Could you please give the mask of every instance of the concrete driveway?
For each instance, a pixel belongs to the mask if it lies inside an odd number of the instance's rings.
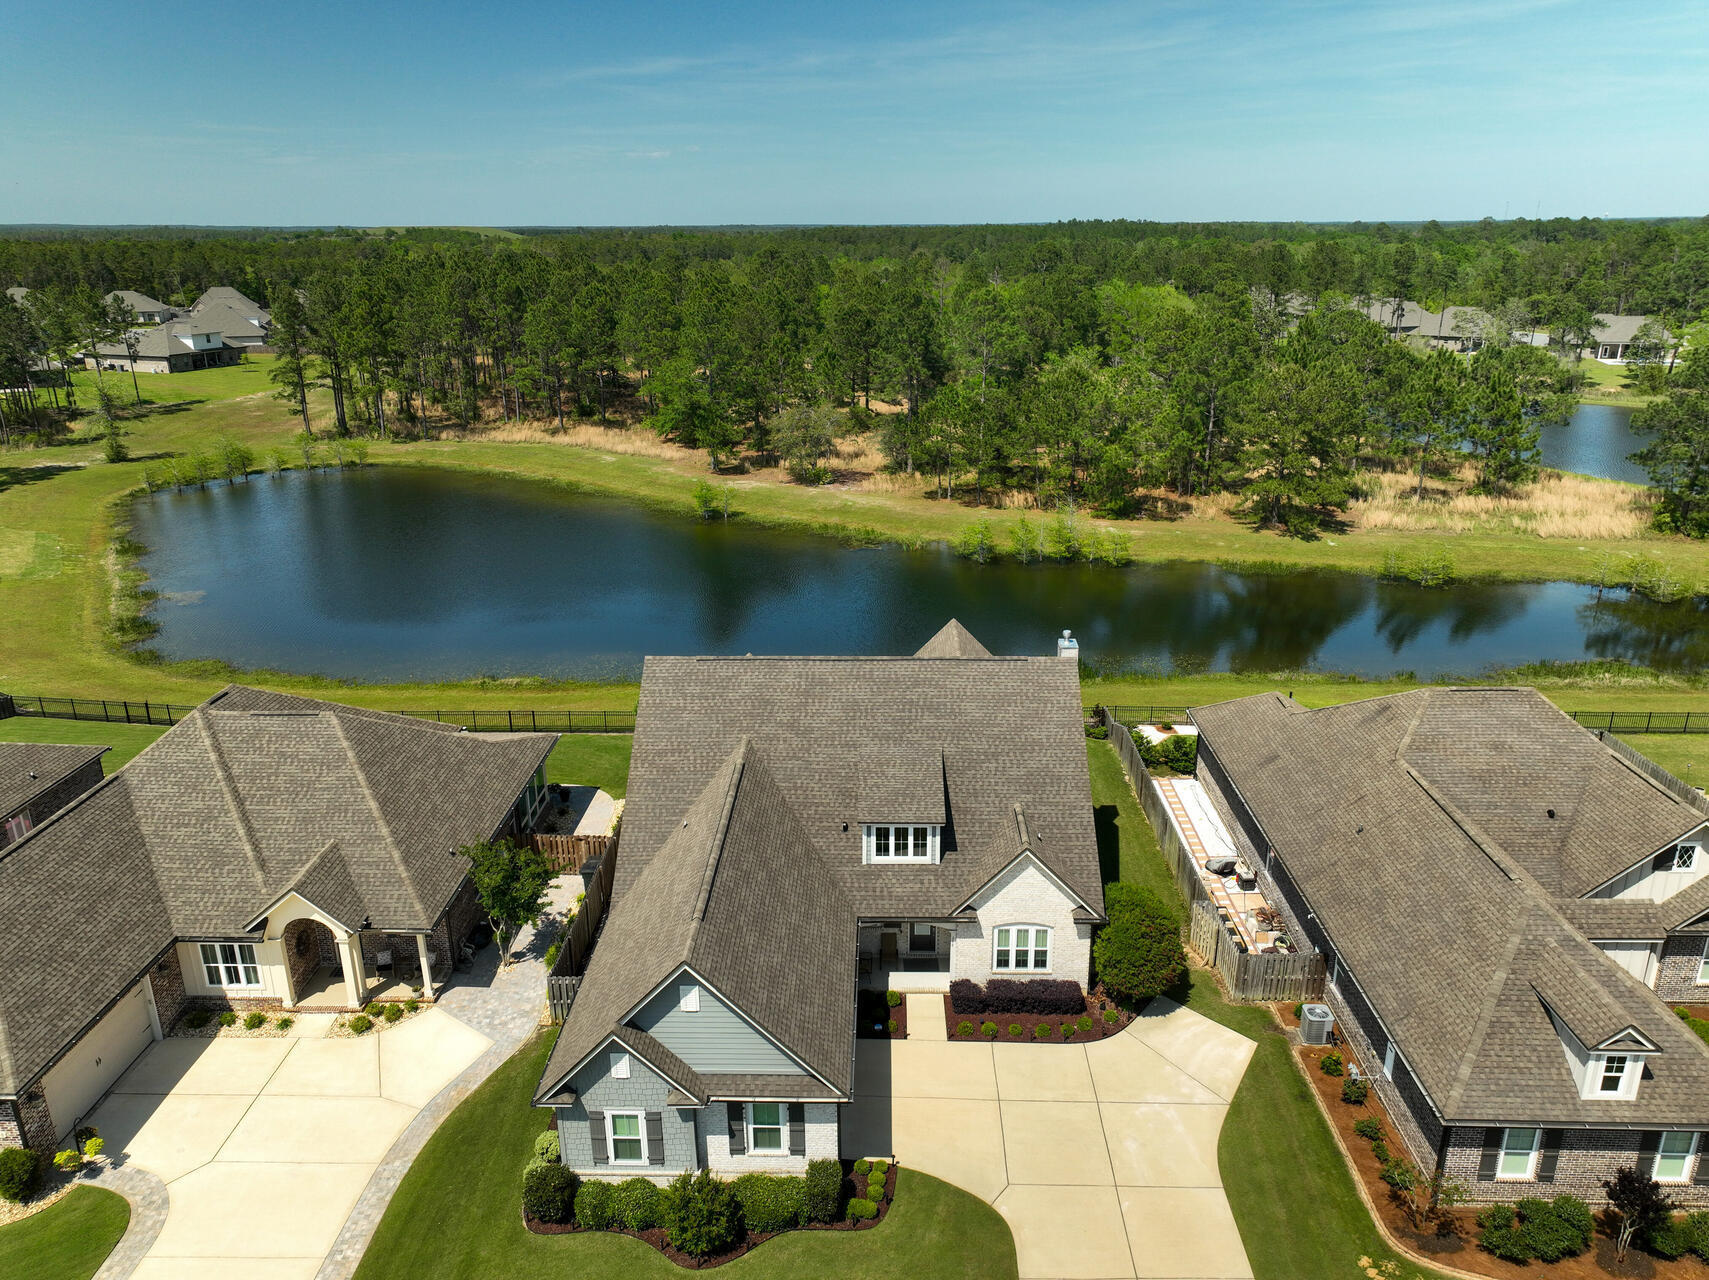
[[[153,1172],[167,1184],[168,1207],[164,1225],[133,1274],[140,1280],[200,1280],[241,1275],[262,1280],[305,1280],[316,1275],[376,1168],[416,1113],[488,1048],[490,1039],[436,1007],[400,1025],[360,1039],[324,1039],[331,1015],[300,1017],[293,1038],[210,1040],[174,1037],[154,1044],[120,1079],[90,1119],[103,1135],[109,1157]]]
[[[941,996],[910,997],[909,1040],[858,1042],[853,1094],[842,1125],[845,1157],[888,1155],[988,1200],[1003,1214],[1014,1234],[1021,1276],[1090,1280],[1133,1276],[1190,1280],[1240,1280],[1252,1275],[1218,1172],[1217,1142],[1228,1107],[1256,1047],[1250,1040],[1168,1000],[1157,1000],[1120,1035],[1086,1045],[950,1042],[917,1034],[942,1034]]]

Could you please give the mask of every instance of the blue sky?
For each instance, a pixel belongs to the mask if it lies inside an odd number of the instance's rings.
[[[444,225],[1025,221],[1067,219],[1397,219],[1709,213],[1709,7],[1700,0],[1499,0],[1045,5],[1012,3],[668,4],[325,4],[257,0],[206,7],[0,2],[0,222]]]

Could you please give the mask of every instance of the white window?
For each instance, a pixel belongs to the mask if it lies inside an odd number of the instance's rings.
[[[781,1155],[786,1153],[784,1104],[775,1102],[766,1103],[756,1102],[749,1104],[749,1121],[748,1150],[755,1154]]]
[[[631,1066],[630,1055],[625,1052],[618,1052],[613,1055],[611,1070],[611,1076],[615,1079],[629,1079],[631,1075]]]
[[[941,844],[941,827],[936,825],[916,825],[866,824],[863,828],[863,855],[867,862],[938,862]]]
[[[1602,1095],[1619,1095],[1623,1090],[1630,1061],[1626,1055],[1606,1055],[1601,1058],[1600,1065],[1593,1063],[1593,1069],[1597,1071],[1597,1094]]]
[[[1671,871],[1688,871],[1694,868],[1698,848],[1692,844],[1681,843],[1663,851],[1655,860],[1653,869],[1660,872]]]
[[[211,987],[237,988],[242,987],[260,987],[261,979],[253,945],[248,943],[200,943],[200,953],[207,985]]]
[[[679,991],[679,1011],[691,1013],[700,1011],[700,989],[697,983],[689,983],[682,986]]]
[[[993,970],[1002,972],[1021,971],[1044,972],[1050,969],[1050,929],[1040,926],[1004,926],[995,930],[994,943]]]
[[[1687,1181],[1693,1157],[1697,1150],[1700,1134],[1693,1132],[1663,1132],[1656,1156],[1652,1176],[1660,1183],[1683,1183]]]
[[[641,1112],[609,1112],[606,1117],[611,1164],[643,1164],[647,1162],[645,1131]]]
[[[1535,1128],[1510,1128],[1503,1131],[1502,1145],[1496,1175],[1498,1179],[1511,1180],[1523,1180],[1533,1178],[1541,1131]]]
[[[1696,979],[1697,985],[1704,985],[1709,984],[1709,939],[1706,939]]]
[[[1392,1081],[1394,1078],[1394,1069],[1397,1055],[1395,1043],[1391,1040],[1386,1047],[1384,1056],[1383,1069],[1384,1077]]]

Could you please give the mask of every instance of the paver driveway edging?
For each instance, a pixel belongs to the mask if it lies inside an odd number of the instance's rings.
[[[889,1155],[992,1202],[1012,1228],[1021,1277],[1072,1280],[1136,1277],[1177,1280],[1246,1280],[1253,1275],[1217,1169],[1217,1142],[1226,1113],[1256,1046],[1251,1040],[1169,1000],[1156,1000],[1120,1034],[1100,1041],[1071,1045],[873,1040],[859,1042],[853,1094],[842,1131],[844,1156]]]

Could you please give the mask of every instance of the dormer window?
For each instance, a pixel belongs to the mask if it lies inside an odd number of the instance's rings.
[[[1588,1100],[1630,1100],[1636,1097],[1644,1068],[1646,1054],[1623,1052],[1603,1052],[1591,1054],[1581,1082],[1581,1096]]]
[[[1600,1079],[1598,1089],[1599,1095],[1619,1095],[1623,1089],[1630,1059],[1624,1055],[1608,1055],[1603,1058],[1600,1067]]]
[[[873,863],[907,862],[936,863],[940,861],[942,828],[938,825],[864,824],[863,829],[863,861]]]
[[[1681,843],[1662,851],[1654,860],[1653,870],[1661,872],[1694,870],[1698,850],[1695,844]]]

